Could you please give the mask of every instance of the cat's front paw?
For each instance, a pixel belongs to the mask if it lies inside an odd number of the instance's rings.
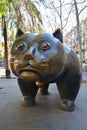
[[[35,105],[35,99],[28,96],[23,96],[21,102],[22,100],[22,104],[24,107],[33,106]]]
[[[65,99],[63,100],[61,100],[60,105],[60,109],[65,110],[63,111],[71,112],[75,111],[75,106],[74,101]]]

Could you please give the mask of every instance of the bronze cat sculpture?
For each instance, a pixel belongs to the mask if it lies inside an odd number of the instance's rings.
[[[75,100],[79,90],[81,81],[81,73],[80,64],[78,59],[75,53],[69,48],[66,45],[62,44],[62,36],[60,31],[58,28],[58,30],[53,33],[54,34],[44,33],[37,35],[33,33],[25,33],[20,30],[19,30],[17,34],[17,38],[14,43],[11,50],[11,57],[10,64],[12,72],[18,77],[18,83],[23,96],[22,99],[22,104],[25,106],[35,105],[35,98],[37,94],[39,88],[40,88],[40,92],[45,95],[48,94],[48,87],[50,83],[56,83],[61,99],[60,104],[60,108],[65,111],[74,111],[75,109]]]

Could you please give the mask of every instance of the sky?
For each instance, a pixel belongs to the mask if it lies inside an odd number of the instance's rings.
[[[50,10],[46,8],[47,9],[44,9],[43,5],[39,5],[39,9],[41,12],[43,18],[44,24],[43,22],[44,30],[48,32],[48,31],[52,32],[59,27],[60,27],[60,22],[59,18],[58,13],[54,13],[50,8]],[[67,25],[64,29],[64,33],[65,31],[64,35],[72,29],[74,25],[75,27],[76,23],[76,19],[74,7],[73,6],[72,12],[69,17]],[[63,6],[62,13],[63,19],[63,23],[65,23],[65,19],[67,18],[69,11],[71,7],[70,3],[68,6],[67,3],[69,3],[73,0],[61,0],[65,2],[63,3],[67,5]],[[87,17],[87,9],[86,7],[84,11],[82,11],[82,12],[79,16],[80,21],[85,18]],[[78,11],[80,11],[86,4],[87,6],[87,0],[86,1],[86,2],[82,4],[78,4]],[[52,1],[56,3],[55,4],[53,3],[55,7],[59,7],[58,2],[58,0],[54,0]],[[47,6],[48,5],[50,5],[46,3],[50,3],[48,1],[50,0],[48,0],[45,2]],[[79,2],[84,1],[82,0],[76,0]],[[59,8],[56,10],[59,11]],[[55,22],[56,20],[56,24],[55,26]],[[50,7],[52,7],[51,5]],[[48,19],[49,17],[49,21]]]

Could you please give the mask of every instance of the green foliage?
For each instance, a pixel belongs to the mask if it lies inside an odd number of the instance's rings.
[[[8,10],[8,8],[10,4],[11,0],[0,0],[0,15],[2,16],[6,16],[6,14]]]

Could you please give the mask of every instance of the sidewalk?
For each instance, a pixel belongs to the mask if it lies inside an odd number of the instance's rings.
[[[87,130],[87,83],[85,83],[85,82],[81,84],[81,88],[78,95],[75,104],[76,102],[76,108],[75,112],[65,112],[60,110],[58,106],[59,101],[60,97],[55,84],[51,84],[49,90],[50,94],[47,96],[42,96],[38,93],[36,100],[37,101],[37,105],[33,107],[28,107],[28,108],[20,106],[21,94],[21,93],[18,87],[16,79],[8,79],[2,78],[4,79],[0,79],[0,120],[0,130]]]
[[[85,83],[86,80],[87,83],[87,71],[82,71],[82,79]]]

